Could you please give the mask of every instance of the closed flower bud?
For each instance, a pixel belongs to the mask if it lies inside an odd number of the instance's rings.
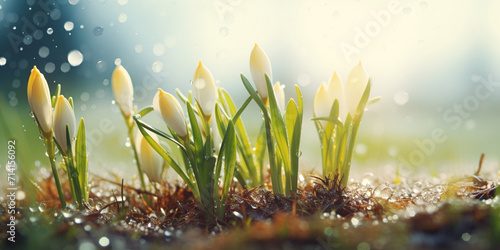
[[[327,89],[324,82],[322,82],[320,86],[315,95],[313,107],[315,117],[328,117],[330,114],[331,107],[333,103],[328,94]],[[319,121],[322,127],[325,128],[326,126],[326,121]]]
[[[345,96],[342,81],[337,72],[334,72],[334,73],[328,85],[327,90],[329,96],[332,101],[332,105],[334,100],[338,100],[339,106],[339,117],[342,122],[344,122],[346,118],[347,114],[347,111],[345,101]]]
[[[52,116],[52,109],[50,93],[48,85],[46,80],[36,67],[34,66],[28,81],[27,94],[29,105],[43,133],[46,138],[50,138],[53,129]]]
[[[56,103],[54,110],[54,117],[53,121],[54,127],[54,133],[56,140],[65,154],[67,151],[67,143],[68,145],[67,139],[71,140],[76,134],[76,122],[74,112],[68,100],[62,95],[60,95]],[[67,138],[66,133],[66,125],[68,125],[69,129],[70,138]]]
[[[252,78],[260,96],[264,103],[267,104],[268,93],[267,92],[267,86],[265,78],[265,74],[267,74],[272,82],[272,73],[271,64],[269,59],[266,53],[256,44],[251,53],[250,60],[250,69]]]
[[[148,177],[151,182],[161,182],[161,175],[162,171],[163,161],[162,157],[155,151],[143,136],[141,132],[137,132],[136,141],[136,147],[139,158],[140,163],[142,168]],[[153,133],[147,133],[158,143],[158,137]]]
[[[279,83],[281,82],[277,81],[273,87],[278,106],[281,112],[281,114],[284,114],[285,112],[285,99],[284,86]]]
[[[118,105],[122,113],[126,118],[130,117],[133,111],[133,96],[134,92],[132,82],[130,76],[123,66],[118,65],[113,72],[111,81],[112,85],[113,92],[116,104]]]
[[[153,103],[154,108],[160,113],[163,119],[169,128],[173,130],[178,136],[185,140],[186,139],[187,131],[186,124],[183,111],[181,106],[177,99],[172,95],[160,89],[157,93],[154,98]]]
[[[192,83],[193,87],[193,95],[198,104],[199,105],[204,116],[207,121],[209,120],[214,110],[215,106],[217,90],[214,81],[213,77],[210,71],[200,61],[198,66],[193,77]]]
[[[361,62],[352,69],[347,78],[345,89],[345,101],[347,105],[347,110],[352,117],[354,117],[356,113],[359,103],[368,83],[369,78]]]

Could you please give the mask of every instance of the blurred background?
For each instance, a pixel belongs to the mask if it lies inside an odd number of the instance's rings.
[[[126,146],[126,128],[118,108],[113,102],[110,78],[116,65],[122,64],[131,75],[135,90],[135,104],[140,108],[150,105],[158,87],[172,93],[177,87],[185,94],[191,89],[190,81],[200,59],[211,70],[219,86],[225,88],[240,105],[248,95],[239,78],[240,72],[250,77],[249,56],[255,42],[268,53],[273,68],[273,79],[285,84],[286,98],[295,98],[294,83],[303,90],[306,111],[303,133],[301,170],[321,172],[319,142],[312,120],[312,101],[317,88],[336,71],[345,79],[351,68],[361,60],[372,79],[372,97],[381,96],[382,100],[371,106],[365,114],[358,136],[352,169],[354,178],[368,171],[380,176],[394,177],[397,167],[404,176],[422,173],[426,175],[473,173],[482,152],[486,153],[484,169],[497,175],[500,152],[500,136],[497,132],[500,121],[500,30],[496,25],[499,21],[500,1],[462,1],[455,3],[431,0],[345,1],[267,1],[229,0],[171,1],[149,0],[0,0],[0,103],[1,107],[0,164],[4,169],[7,158],[7,139],[17,140],[17,156],[20,169],[36,171],[49,165],[26,100],[26,87],[31,68],[36,65],[46,77],[53,95],[58,83],[62,85],[62,95],[74,97],[76,116],[85,118],[87,126],[90,172],[130,178],[136,171],[131,151]],[[253,105],[242,115],[250,134],[254,139],[261,120],[257,106]],[[162,130],[166,127],[153,113],[144,119]]]

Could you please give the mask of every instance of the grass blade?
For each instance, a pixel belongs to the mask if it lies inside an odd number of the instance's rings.
[[[78,128],[76,143],[75,146],[75,151],[76,157],[75,155],[76,167],[77,171],[79,174],[79,179],[82,193],[85,201],[88,201],[89,194],[88,185],[87,187],[88,179],[88,161],[86,149],[86,135],[84,119],[82,117]]]

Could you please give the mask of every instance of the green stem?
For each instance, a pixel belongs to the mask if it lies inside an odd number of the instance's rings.
[[[133,149],[134,156],[136,163],[141,184],[142,189],[146,191],[146,186],[144,178],[144,176],[137,151],[135,143],[135,139],[133,133],[134,123],[132,122],[127,122],[128,131],[128,135],[132,149]]]
[[[60,179],[57,168],[55,164],[55,158],[54,145],[51,137],[50,139],[45,138],[45,144],[47,148],[47,152],[51,166],[57,189],[61,204],[62,208],[66,208],[66,202]]]
[[[263,114],[265,121],[265,125],[267,138],[267,142],[269,158],[269,162],[270,166],[272,183],[273,191],[276,194],[283,194],[282,190],[281,175],[281,170],[280,172],[278,168],[277,170],[276,161],[276,156],[274,150],[274,144],[272,135],[271,130],[271,121],[267,112],[267,110],[263,110]]]
[[[78,176],[79,175],[73,163],[73,158],[71,153],[65,157],[65,160],[69,179],[73,180],[71,182],[72,190],[74,190],[74,196],[76,196],[76,200],[78,203],[79,209],[82,210],[84,209],[82,198],[82,194]]]

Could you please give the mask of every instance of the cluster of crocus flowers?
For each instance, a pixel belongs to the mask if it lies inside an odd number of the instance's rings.
[[[236,138],[234,124],[230,119],[222,121],[220,117],[220,110],[216,110],[217,90],[212,74],[200,61],[192,79],[192,98],[187,98],[177,91],[179,96],[187,110],[187,116],[184,115],[183,107],[175,96],[159,88],[153,100],[153,107],[164,121],[168,128],[169,134],[163,132],[141,121],[138,116],[133,117],[143,137],[139,151],[141,155],[145,151],[153,155],[152,150],[156,151],[171,168],[184,180],[191,190],[196,200],[204,212],[208,220],[222,219],[225,211],[225,202],[233,176],[236,165]],[[210,122],[214,112],[219,114],[216,124],[223,137],[219,151],[215,150],[213,131]],[[155,135],[158,135],[176,144],[178,149],[183,156],[181,162],[175,161],[177,157],[175,151],[167,150],[160,144]],[[160,166],[159,158],[149,159],[151,165]],[[221,194],[219,187],[219,179],[223,182]],[[148,171],[145,167],[146,172],[156,170],[152,168]],[[151,148],[146,147],[147,142]],[[144,157],[143,162],[147,161]]]
[[[361,62],[352,69],[347,78],[345,88],[340,77],[337,72],[334,72],[328,84],[322,82],[316,93],[314,101],[314,113],[316,117],[328,117],[330,113],[334,101],[337,100],[339,105],[339,113],[338,118],[343,123],[345,122],[348,114],[353,118],[355,116],[363,94],[368,84],[369,78]],[[324,128],[326,123],[322,121],[321,123]]]
[[[28,82],[27,91],[28,102],[39,127],[40,131],[43,136],[53,174],[62,206],[65,207],[66,203],[55,162],[55,145],[57,145],[64,160],[62,165],[68,174],[73,200],[78,201],[81,210],[83,209],[82,200],[88,199],[87,178],[87,161],[85,135],[85,128],[83,118],[80,123],[77,141],[79,150],[75,152],[75,145],[72,141],[77,136],[76,127],[76,120],[72,105],[72,99],[67,99],[62,95],[60,95],[60,84],[58,88],[56,95],[51,98],[49,87],[45,78],[35,66],[31,72]]]
[[[370,80],[361,62],[350,71],[344,86],[340,77],[335,71],[328,84],[322,82],[316,93],[314,101],[314,114],[319,137],[322,145],[321,149],[322,155],[323,175],[328,176],[334,174],[339,174],[342,180],[342,186],[346,186],[349,174],[354,144],[361,120],[368,101],[370,90]]]
[[[241,76],[244,85],[252,98],[260,108],[263,115],[267,146],[273,190],[276,193],[288,195],[297,191],[298,162],[303,111],[301,91],[297,85],[296,86],[298,104],[291,98],[285,107],[285,96],[283,87],[279,81],[272,85],[272,69],[270,61],[265,51],[255,44],[250,56],[250,69],[253,81],[257,91],[251,86],[245,76]],[[283,169],[285,174],[284,179],[282,173]]]

